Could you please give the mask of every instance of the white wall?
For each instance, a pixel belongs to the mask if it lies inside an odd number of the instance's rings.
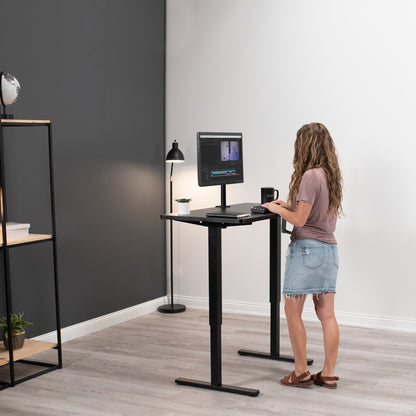
[[[208,0],[167,0],[167,151],[173,138],[178,141],[187,163],[174,168],[174,197],[192,197],[192,209],[212,206],[220,202],[220,187],[198,188],[196,170],[196,131],[242,131],[244,136],[245,183],[227,187],[228,203],[258,201],[260,186],[276,186],[286,197],[292,168],[293,144],[297,129],[305,123],[320,121],[327,126],[336,143],[345,180],[344,209],[347,215],[339,221],[336,234],[339,244],[341,263],[337,291],[337,311],[341,321],[407,327],[416,327],[416,275],[414,271],[416,186],[414,155],[416,150],[415,106],[416,88],[416,27],[414,21],[416,2],[409,0]],[[251,226],[225,229],[223,233],[223,296],[225,305],[239,304],[243,307],[268,305],[268,223],[259,223]],[[207,230],[198,226],[174,223],[175,293],[182,297],[208,299]],[[284,235],[282,244],[287,245],[288,237]]]

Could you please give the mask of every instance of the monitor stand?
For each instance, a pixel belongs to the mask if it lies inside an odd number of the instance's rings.
[[[220,206],[216,206],[216,208],[221,208],[221,210],[225,210],[225,209],[230,207],[230,205],[226,205],[226,186],[225,184],[221,184],[221,204]]]

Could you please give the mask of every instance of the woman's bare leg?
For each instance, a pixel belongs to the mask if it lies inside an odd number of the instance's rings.
[[[285,296],[285,312],[287,320],[289,335],[295,359],[295,371],[297,376],[308,370],[307,364],[306,343],[307,337],[302,318],[302,313],[306,295],[299,295],[297,296]],[[305,380],[311,378],[306,376]]]
[[[335,293],[326,293],[324,294],[314,295],[313,299],[314,301],[316,314],[321,322],[323,333],[325,357],[324,365],[322,371],[322,376],[334,376],[335,366],[338,352],[339,340],[339,330],[334,311],[334,301]],[[335,382],[327,382],[329,383],[336,383]]]

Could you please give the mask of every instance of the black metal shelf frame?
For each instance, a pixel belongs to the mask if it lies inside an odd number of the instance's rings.
[[[2,238],[3,244],[0,248],[3,258],[3,269],[5,285],[6,313],[9,331],[8,335],[10,342],[9,357],[10,383],[0,383],[0,390],[5,388],[14,386],[25,381],[62,367],[62,347],[58,281],[57,251],[56,238],[56,226],[55,203],[53,159],[52,126],[51,121],[22,120],[1,120],[0,125],[0,201],[2,233]],[[56,348],[58,355],[58,363],[54,364],[45,362],[22,359],[15,362],[23,363],[47,368],[28,376],[16,379],[15,372],[13,346],[12,348],[11,320],[10,316],[13,310],[12,305],[12,286],[10,269],[9,254],[9,249],[32,244],[42,243],[45,242],[52,242],[53,255],[54,283],[56,323],[57,343]],[[37,241],[32,241],[24,242],[12,245],[8,245],[6,228],[7,218],[7,198],[5,174],[4,138],[3,129],[6,127],[47,127],[48,141],[49,171],[49,181],[51,210],[52,234],[51,238],[44,239]]]

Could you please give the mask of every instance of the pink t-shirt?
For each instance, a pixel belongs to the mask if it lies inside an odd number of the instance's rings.
[[[296,204],[300,201],[304,201],[313,205],[306,223],[303,227],[294,227],[291,236],[291,240],[304,239],[314,239],[333,244],[337,244],[334,234],[337,218],[335,215],[328,214],[329,198],[329,193],[325,171],[321,168],[314,168],[304,172],[299,188]]]

